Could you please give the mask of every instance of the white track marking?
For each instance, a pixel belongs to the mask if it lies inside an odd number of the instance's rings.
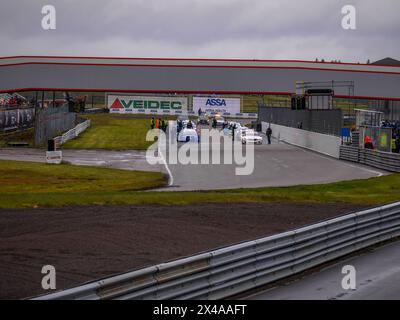
[[[159,144],[158,145],[158,152],[161,158],[168,173],[169,177],[169,182],[168,186],[172,186],[174,182],[174,178],[166,160],[166,159],[161,151],[161,148]]]

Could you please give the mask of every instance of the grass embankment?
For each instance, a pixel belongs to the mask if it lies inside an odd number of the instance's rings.
[[[127,115],[109,114],[96,114],[92,115],[87,115],[83,117],[91,120],[91,127],[77,138],[66,143],[62,148],[77,149],[95,149],[118,150],[146,150],[153,142],[146,141],[146,135],[150,127],[150,118],[144,118]]]
[[[0,161],[0,208],[12,208],[44,206],[89,205],[184,205],[209,202],[214,203],[234,202],[238,203],[257,202],[332,203],[348,203],[368,205],[376,205],[393,202],[400,200],[400,173],[372,179],[341,182],[321,185],[280,188],[269,188],[192,192],[162,192],[150,191],[144,192],[139,190],[165,185],[166,179],[163,174],[157,173],[126,171],[102,168],[82,167],[66,165],[55,166],[22,162]]]
[[[31,207],[47,205],[56,206],[62,206],[68,204],[102,204],[120,192],[132,195],[134,191],[164,186],[168,182],[165,174],[154,172],[130,171],[93,167],[75,166],[66,164],[56,165],[14,161],[0,161],[0,207]]]
[[[27,143],[31,148],[34,144],[34,130],[35,129],[32,128],[22,131],[7,133],[0,134],[0,148],[9,147],[9,143]]]

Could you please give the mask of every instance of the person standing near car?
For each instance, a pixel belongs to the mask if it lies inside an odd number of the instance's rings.
[[[269,146],[271,143],[272,130],[271,127],[267,127],[269,128],[266,130],[266,134],[268,141]]]
[[[212,123],[212,128],[216,129],[215,128],[217,127],[217,121],[215,117],[214,116]]]

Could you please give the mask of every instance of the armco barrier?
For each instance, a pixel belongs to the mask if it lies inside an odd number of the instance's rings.
[[[375,150],[366,149],[362,149],[357,147],[347,146],[340,146],[340,159],[349,161],[356,162],[374,167],[385,170],[393,172],[400,172],[400,154],[383,152]]]
[[[179,115],[194,116],[198,115],[193,111],[175,110],[162,110],[140,109],[129,109],[122,111],[118,109],[110,109],[110,113],[119,114],[135,114],[158,115]],[[223,113],[222,116],[228,118],[233,118],[254,119],[258,118],[258,113]],[[213,112],[209,115],[216,115],[219,113]]]
[[[341,141],[340,137],[318,133],[300,129],[289,127],[273,124],[271,124],[272,133],[273,137],[281,141],[304,148],[312,150],[338,159]],[[269,125],[270,124],[266,122],[262,122],[262,131],[265,133]]]
[[[57,148],[68,141],[74,139],[87,129],[89,127],[90,127],[91,122],[90,120],[86,120],[85,122],[79,124],[75,127],[62,135],[55,138],[54,139],[56,147]]]
[[[154,266],[104,279],[78,287],[35,298],[41,300],[66,299],[119,299],[123,300],[136,299],[224,299],[273,282],[298,273],[340,257],[378,243],[400,236],[400,202],[394,204],[367,210],[332,219],[296,230],[200,254],[179,260]]]

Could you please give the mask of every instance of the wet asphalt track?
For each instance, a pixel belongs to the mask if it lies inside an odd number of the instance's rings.
[[[249,296],[247,300],[400,300],[400,242],[396,242],[349,259],[337,263],[324,269],[321,271],[294,282]],[[341,272],[344,265],[351,265],[355,267],[356,271],[356,290],[344,290],[340,284],[344,276]]]
[[[293,146],[275,141],[271,145],[267,145],[264,138],[264,144],[255,146],[254,161],[254,170],[252,174],[242,176],[236,175],[235,169],[244,165],[226,164],[191,164],[187,165],[177,164],[169,164],[168,166],[173,178],[173,185],[164,190],[173,191],[204,190],[242,188],[273,187],[316,184],[375,177],[385,174],[385,171],[338,160]],[[167,163],[169,162],[167,153]]]
[[[63,154],[63,160],[74,165],[95,166],[100,166],[118,169],[165,172],[165,166],[161,164],[159,165],[149,165],[146,160],[146,152],[142,151],[118,151],[96,150],[73,150],[68,149],[62,150]],[[13,160],[39,162],[45,162],[45,150],[26,148],[8,148],[4,149],[0,149],[0,160]]]
[[[317,184],[356,179],[365,179],[382,175],[384,171],[347,162],[338,160],[283,143],[278,143],[274,140],[272,145],[267,145],[265,141],[263,145],[255,146],[254,159],[254,170],[251,175],[238,176],[235,170],[244,165],[228,164],[170,164],[168,149],[164,157],[168,165],[159,164],[151,165],[146,162],[146,151],[117,151],[95,150],[63,150],[63,159],[75,165],[102,166],[106,167],[130,170],[159,171],[170,173],[172,185],[161,190],[166,191],[180,191],[271,187]],[[45,162],[45,151],[36,149],[27,149],[9,148],[0,150],[0,160],[15,160],[41,162]],[[212,148],[221,148],[218,144]]]

